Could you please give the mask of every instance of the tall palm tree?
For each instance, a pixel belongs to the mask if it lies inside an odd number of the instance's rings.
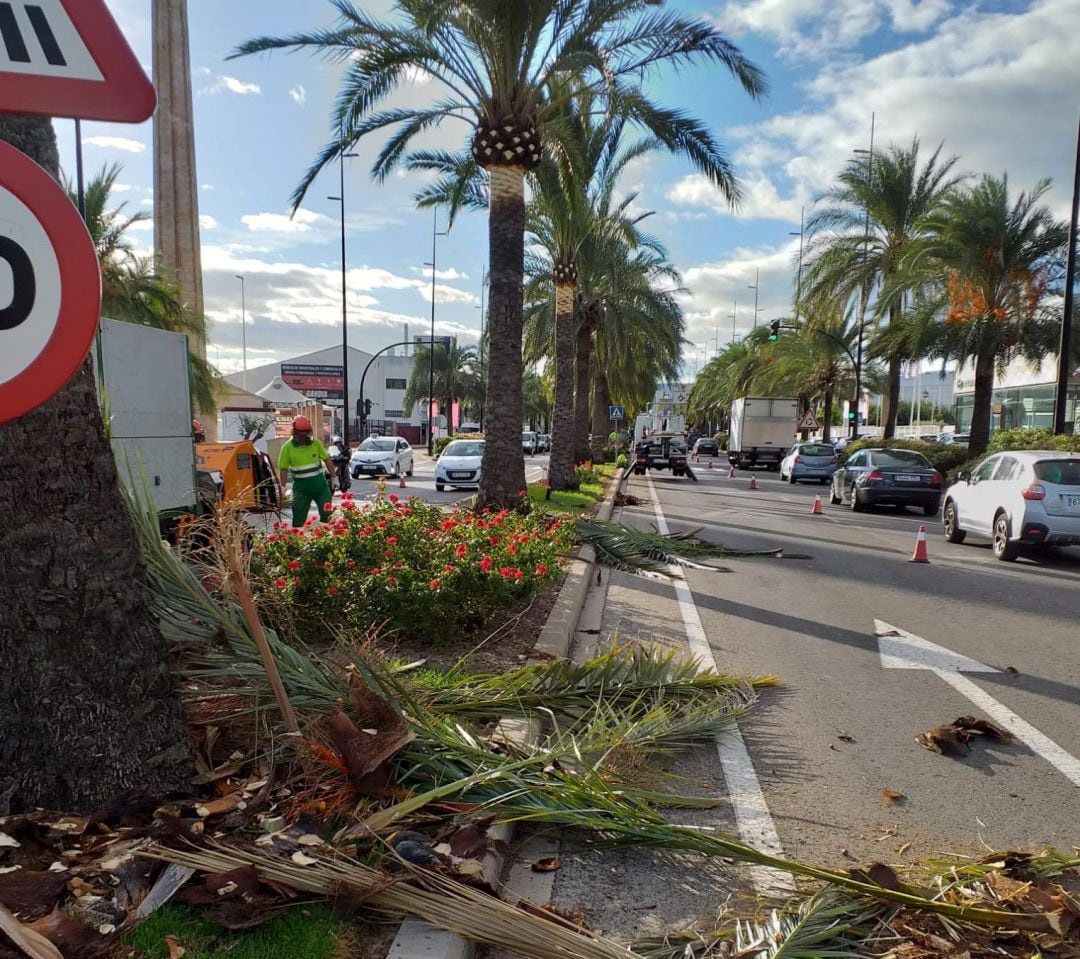
[[[803,273],[802,298],[804,303],[819,299],[831,301],[859,296],[859,310],[864,310],[873,292],[889,285],[907,248],[922,235],[922,221],[965,176],[954,172],[958,157],[941,158],[941,145],[922,163],[918,138],[907,148],[893,146],[872,155],[869,162],[854,157],[840,176],[837,185],[816,199],[826,205],[815,212],[805,226],[809,240]],[[900,393],[902,355],[889,354],[888,412],[884,428],[885,437],[894,436]],[[894,327],[904,322],[901,297],[879,296],[876,315],[881,330],[885,319]]]
[[[941,357],[974,362],[974,397],[969,448],[974,455],[985,451],[989,441],[992,397],[996,368],[1018,353],[1037,360],[1053,349],[1060,318],[1048,305],[1051,286],[1059,279],[1068,233],[1067,224],[1054,218],[1048,206],[1038,204],[1049,188],[1049,180],[1040,181],[1032,190],[1010,198],[1007,177],[983,176],[974,187],[955,191],[923,220],[924,236],[905,251],[896,280],[883,294],[894,297],[913,287],[927,292],[921,309],[924,316],[944,316],[933,352]]]
[[[764,94],[764,77],[727,38],[704,20],[663,9],[653,0],[396,0],[394,22],[377,21],[346,0],[330,0],[340,16],[336,27],[283,38],[258,38],[241,46],[235,56],[277,49],[306,49],[347,62],[333,117],[333,137],[309,168],[292,199],[297,206],[321,168],[358,140],[377,131],[393,130],[374,162],[373,175],[381,181],[404,161],[415,138],[453,118],[469,125],[471,157],[489,176],[490,393],[502,398],[488,410],[483,479],[477,506],[518,505],[524,485],[524,463],[520,456],[525,175],[541,163],[549,119],[563,105],[549,99],[550,79],[571,73],[602,97],[617,98],[632,119],[670,146],[690,154],[696,167],[732,200],[739,195],[727,159],[704,125],[681,111],[661,107],[644,94],[644,80],[651,68],[707,60],[727,68],[752,97]],[[387,97],[412,80],[418,70],[430,77],[433,102],[423,107],[381,108]]]
[[[478,409],[483,399],[483,388],[478,369],[478,354],[476,348],[471,346],[460,346],[454,340],[448,349],[442,345],[435,345],[433,357],[434,396],[444,408],[449,431],[454,403],[460,401],[464,408]],[[411,410],[418,404],[427,400],[429,392],[429,359],[432,355],[429,345],[417,345],[404,401],[405,410]]]
[[[547,431],[550,425],[553,403],[550,389],[543,377],[533,370],[526,373],[523,380],[523,406],[524,422],[528,422],[530,429]]]

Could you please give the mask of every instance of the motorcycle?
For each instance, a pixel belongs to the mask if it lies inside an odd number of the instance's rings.
[[[349,469],[349,463],[351,455],[349,448],[339,437],[334,437],[327,451],[334,466],[336,477],[336,484],[339,491],[345,492],[351,488],[351,479]]]

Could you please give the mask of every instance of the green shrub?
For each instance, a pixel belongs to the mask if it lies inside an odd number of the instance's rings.
[[[1071,452],[1080,452],[1080,435],[1055,435],[1048,429],[1019,428],[995,432],[991,437],[987,452],[992,453],[1008,450],[1055,450]]]
[[[718,444],[720,450],[726,451],[728,448],[728,433],[716,433],[713,438]]]
[[[576,480],[579,485],[601,485],[604,481],[604,477],[591,461],[586,461],[576,465],[575,470],[575,476]]]
[[[460,434],[444,435],[436,437],[433,442],[433,455],[437,457],[442,453],[450,442],[460,439],[481,440],[484,438],[483,434],[477,433],[471,433],[467,434]]]
[[[845,458],[862,449],[881,449],[886,448],[911,450],[923,454],[930,462],[934,468],[944,476],[948,475],[970,459],[970,453],[966,447],[926,443],[914,440],[901,439],[865,438],[850,444],[844,451]]]
[[[500,609],[520,604],[559,573],[558,555],[571,545],[572,529],[537,512],[527,517],[507,510],[479,515],[463,509],[451,514],[417,499],[402,501],[394,494],[365,510],[347,497],[328,524],[310,522],[299,530],[282,523],[253,547],[252,572],[264,604],[273,616],[275,604],[282,603],[310,614],[313,623],[347,626],[359,632],[380,625],[392,632],[433,639],[450,638],[479,625]]]

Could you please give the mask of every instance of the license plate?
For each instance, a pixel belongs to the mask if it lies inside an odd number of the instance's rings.
[[[1061,497],[1064,505],[1067,509],[1080,511],[1080,495],[1069,495],[1063,494]]]
[[[450,478],[457,479],[466,479],[471,478],[472,474],[468,472],[449,472],[448,475]]]
[[[903,474],[898,474],[894,477],[896,482],[907,483],[917,483],[921,482],[921,477],[917,475]]]

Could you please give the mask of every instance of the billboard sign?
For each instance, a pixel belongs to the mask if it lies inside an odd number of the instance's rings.
[[[342,366],[303,364],[282,364],[280,374],[283,382],[312,399],[325,400],[343,400],[344,378],[344,370]]]

